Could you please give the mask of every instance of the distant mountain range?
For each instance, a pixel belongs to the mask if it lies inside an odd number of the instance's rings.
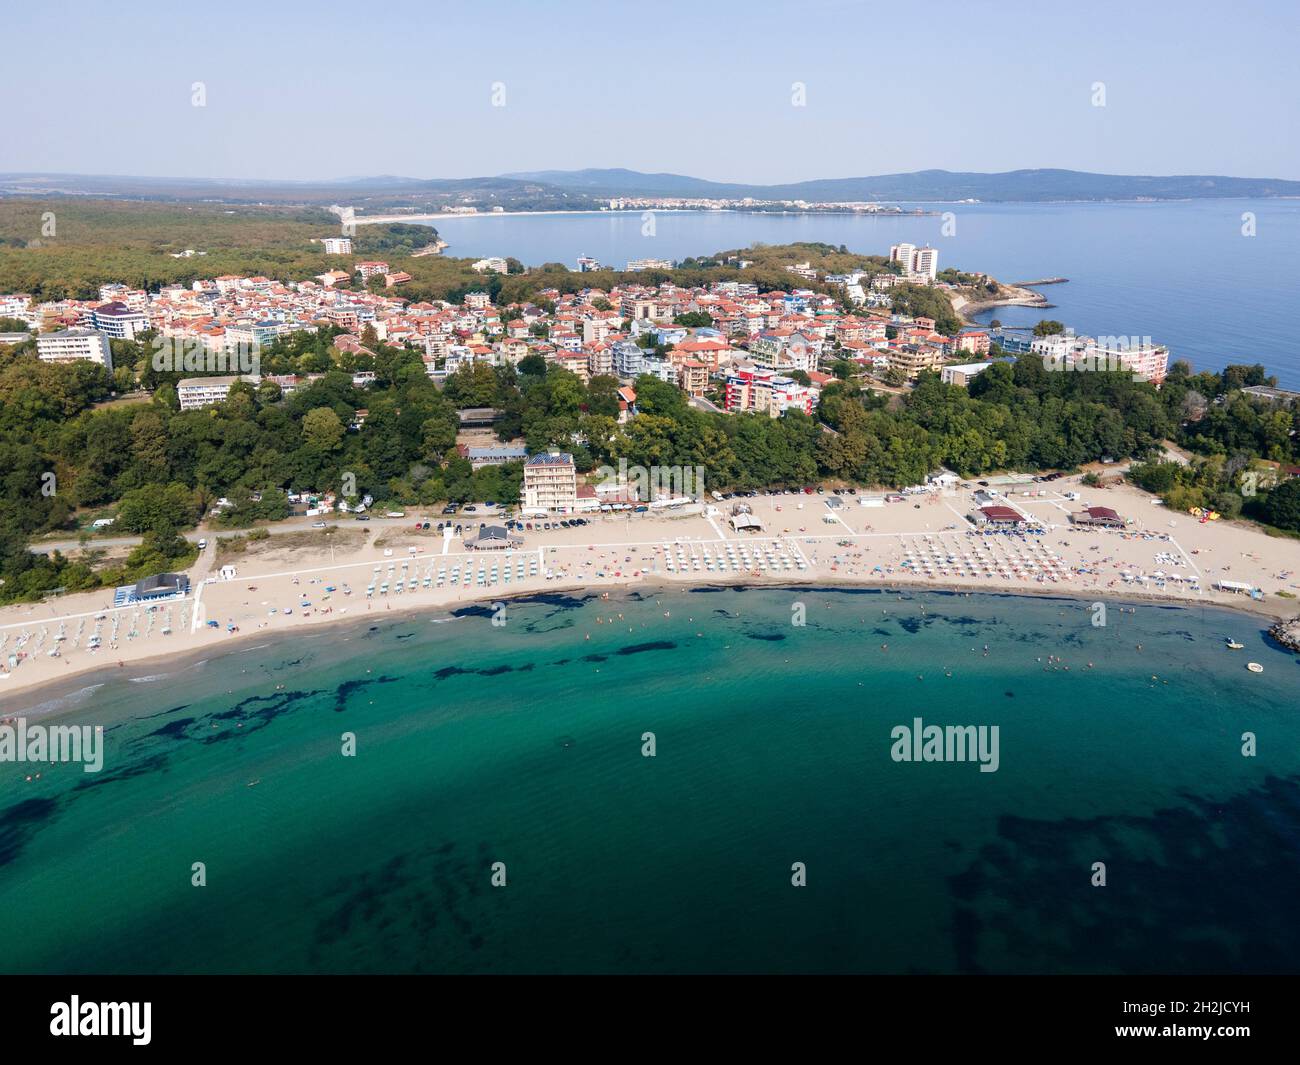
[[[524,210],[590,207],[619,196],[827,201],[953,201],[969,200],[1018,202],[1300,197],[1300,181],[1199,175],[1167,176],[1108,175],[1058,169],[1038,169],[985,173],[932,170],[867,177],[820,179],[774,186],[726,183],[669,173],[645,173],[624,169],[588,169],[571,171],[548,170],[463,179],[420,179],[389,175],[314,181],[274,181],[22,173],[0,174],[0,196],[74,195],[154,200],[325,205],[337,203],[372,212],[384,209],[434,210],[462,203]]]
[[[955,201],[967,199],[998,201],[1189,199],[1203,198],[1300,196],[1300,181],[1212,176],[1133,176],[1097,174],[1061,169],[1037,169],[992,173],[960,172],[932,170],[867,177],[824,179],[777,185],[754,185],[714,182],[682,175],[663,173],[648,174],[624,169],[589,169],[573,171],[542,171],[505,174],[507,178],[533,181],[595,196],[675,196],[721,198],[801,199],[809,201]]]

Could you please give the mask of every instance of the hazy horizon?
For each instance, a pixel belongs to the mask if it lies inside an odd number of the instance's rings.
[[[652,10],[578,0],[553,8],[505,0],[488,9],[459,0],[430,5],[397,0],[363,22],[343,3],[266,6],[235,0],[218,9],[147,9],[115,19],[83,0],[12,10],[0,90],[33,119],[11,125],[0,160],[0,172],[258,181],[334,181],[349,177],[472,178],[517,172],[615,167],[758,185],[931,170],[990,173],[1024,169],[1063,169],[1117,175],[1202,175],[1300,180],[1300,144],[1293,138],[1295,83],[1291,57],[1300,43],[1300,22],[1281,0],[1248,0],[1229,9],[1202,3],[1135,8],[1109,0],[1080,9],[1010,1],[989,14],[946,0],[919,11],[840,0],[812,0],[798,7],[767,2],[696,5],[666,0]],[[1225,49],[1246,37],[1250,48]]]

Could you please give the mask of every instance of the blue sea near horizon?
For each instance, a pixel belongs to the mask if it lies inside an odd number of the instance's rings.
[[[1007,283],[1065,276],[1069,282],[1040,289],[1056,309],[1000,307],[976,316],[984,324],[995,318],[1009,326],[1031,326],[1044,317],[1056,318],[1086,335],[1150,337],[1199,370],[1218,370],[1230,363],[1263,363],[1283,387],[1300,388],[1300,345],[1296,344],[1292,311],[1300,302],[1300,201],[1218,199],[1150,203],[908,204],[937,214],[868,216],[706,212],[656,212],[653,237],[643,236],[641,212],[491,216],[443,219],[433,222],[452,256],[513,256],[530,265],[559,261],[571,267],[585,254],[618,268],[639,257],[680,259],[764,243],[824,242],[865,254],[887,254],[892,243],[930,244],[940,250],[940,267],[986,272]],[[1243,213],[1255,215],[1255,237],[1243,237]],[[955,233],[942,235],[945,211],[956,214]]]
[[[104,724],[107,762],[99,775],[57,764],[28,784],[19,765],[0,765],[0,972],[1293,972],[1300,969],[1294,886],[1300,878],[1300,660],[1269,642],[1259,619],[1215,609],[1111,604],[1102,628],[1079,600],[849,589],[668,589],[614,595],[548,596],[510,602],[502,628],[483,605],[287,635],[199,662],[177,660],[88,681],[82,695],[66,695],[62,723]],[[917,717],[929,725],[998,725],[1000,765],[893,762],[891,730]],[[195,861],[206,863],[207,887],[190,886]],[[1256,734],[1258,756],[1242,757],[1243,732]],[[342,733],[356,734],[356,757],[341,756]],[[806,864],[807,887],[791,886],[793,863]],[[494,862],[505,863],[507,886],[490,885]],[[1106,887],[1092,886],[1094,862],[1106,863]],[[644,733],[655,733],[656,757],[642,757]],[[794,603],[805,605],[807,625],[791,625]]]

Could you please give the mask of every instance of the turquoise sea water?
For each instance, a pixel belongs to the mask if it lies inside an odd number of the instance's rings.
[[[66,721],[106,725],[106,766],[98,775],[60,764],[27,784],[22,766],[0,766],[0,971],[334,972],[731,971],[1005,972],[1292,971],[1300,968],[1300,660],[1268,643],[1259,621],[1219,611],[1111,604],[1105,628],[1093,628],[1090,605],[1067,600],[839,590],[673,590],[602,599],[555,597],[510,603],[503,628],[481,607],[298,635],[201,663],[166,663],[68,698]],[[1000,769],[982,774],[974,763],[897,763],[890,758],[891,729],[919,717],[927,724],[999,726]],[[206,863],[207,887],[190,886],[193,862]],[[1241,734],[1257,735],[1258,756],[1243,758]],[[806,863],[807,887],[791,886],[793,862]],[[1093,862],[1106,863],[1107,886],[1091,886]],[[356,734],[356,757],[340,755],[343,732]],[[494,862],[506,863],[506,887],[491,886]],[[643,733],[655,733],[656,757],[642,757]],[[807,625],[792,625],[794,603],[805,605]]]
[[[629,260],[647,257],[679,259],[764,243],[825,242],[861,253],[887,254],[891,243],[931,244],[940,251],[940,266],[987,272],[1007,282],[1066,276],[1070,282],[1041,289],[1056,309],[997,308],[976,317],[984,323],[996,318],[1009,326],[1031,326],[1044,317],[1058,319],[1086,335],[1150,337],[1199,370],[1217,370],[1232,362],[1262,362],[1284,387],[1300,388],[1300,354],[1295,343],[1292,310],[1300,300],[1300,201],[1274,200],[1206,200],[1160,203],[926,204],[924,216],[783,215],[730,212],[658,212],[652,236],[645,236],[640,212],[458,218],[433,222],[455,256],[513,255],[529,265],[558,260],[572,267],[584,253],[621,269]],[[1243,236],[1243,214],[1254,215],[1254,237]],[[943,212],[951,212],[953,225],[945,231]]]

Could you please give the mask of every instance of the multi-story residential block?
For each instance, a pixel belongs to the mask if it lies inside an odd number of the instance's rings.
[[[905,344],[889,350],[889,368],[900,371],[909,379],[915,379],[922,371],[937,369],[942,365],[943,357],[941,349],[927,344]]]
[[[655,269],[671,270],[674,264],[672,260],[660,259],[646,258],[644,259],[632,260],[627,263],[626,270],[629,272],[638,272]]]
[[[178,399],[182,410],[191,410],[222,402],[227,398],[231,387],[235,382],[242,380],[254,385],[258,384],[259,378],[249,375],[243,376],[218,376],[191,378],[178,381],[176,386]]]
[[[818,398],[818,390],[800,384],[795,380],[777,374],[772,370],[760,367],[739,367],[729,375],[726,381],[724,407],[730,413],[760,412],[777,418],[791,408],[811,415]]]
[[[936,277],[938,269],[938,250],[928,246],[916,250],[911,271],[915,275],[926,278],[932,282]]]
[[[937,275],[938,265],[938,250],[928,246],[919,248],[907,242],[891,246],[889,261],[900,265],[908,279],[920,279],[933,281]],[[873,288],[877,279],[873,279]]]
[[[340,255],[352,254],[352,242],[350,238],[342,237],[334,237],[332,238],[324,238],[322,242],[325,254]]]
[[[124,303],[114,301],[95,307],[91,313],[91,326],[111,339],[127,340],[132,338],[149,328],[149,319],[145,312],[130,308]]]
[[[613,351],[611,345],[599,344],[590,348],[588,352],[588,372],[592,377],[600,375],[614,375]]]
[[[614,373],[621,378],[634,378],[642,373],[645,356],[644,349],[632,341],[617,341],[611,347]]]
[[[523,506],[525,510],[571,512],[577,504],[577,485],[576,468],[572,454],[557,452],[532,455],[525,461],[523,481]]]
[[[697,360],[685,360],[678,363],[678,386],[689,395],[698,397],[703,395],[708,388],[709,370],[706,364]]]
[[[390,268],[388,262],[378,261],[358,262],[355,267],[355,272],[360,275],[363,280],[368,280],[372,277],[386,274],[390,272]]]
[[[57,363],[88,361],[104,366],[110,372],[113,368],[111,349],[108,336],[93,329],[74,328],[41,335],[37,338],[38,357],[43,361]]]
[[[988,333],[980,331],[972,331],[959,334],[953,338],[949,346],[951,351],[973,354],[977,356],[983,356],[988,354],[991,348],[991,340]]]

